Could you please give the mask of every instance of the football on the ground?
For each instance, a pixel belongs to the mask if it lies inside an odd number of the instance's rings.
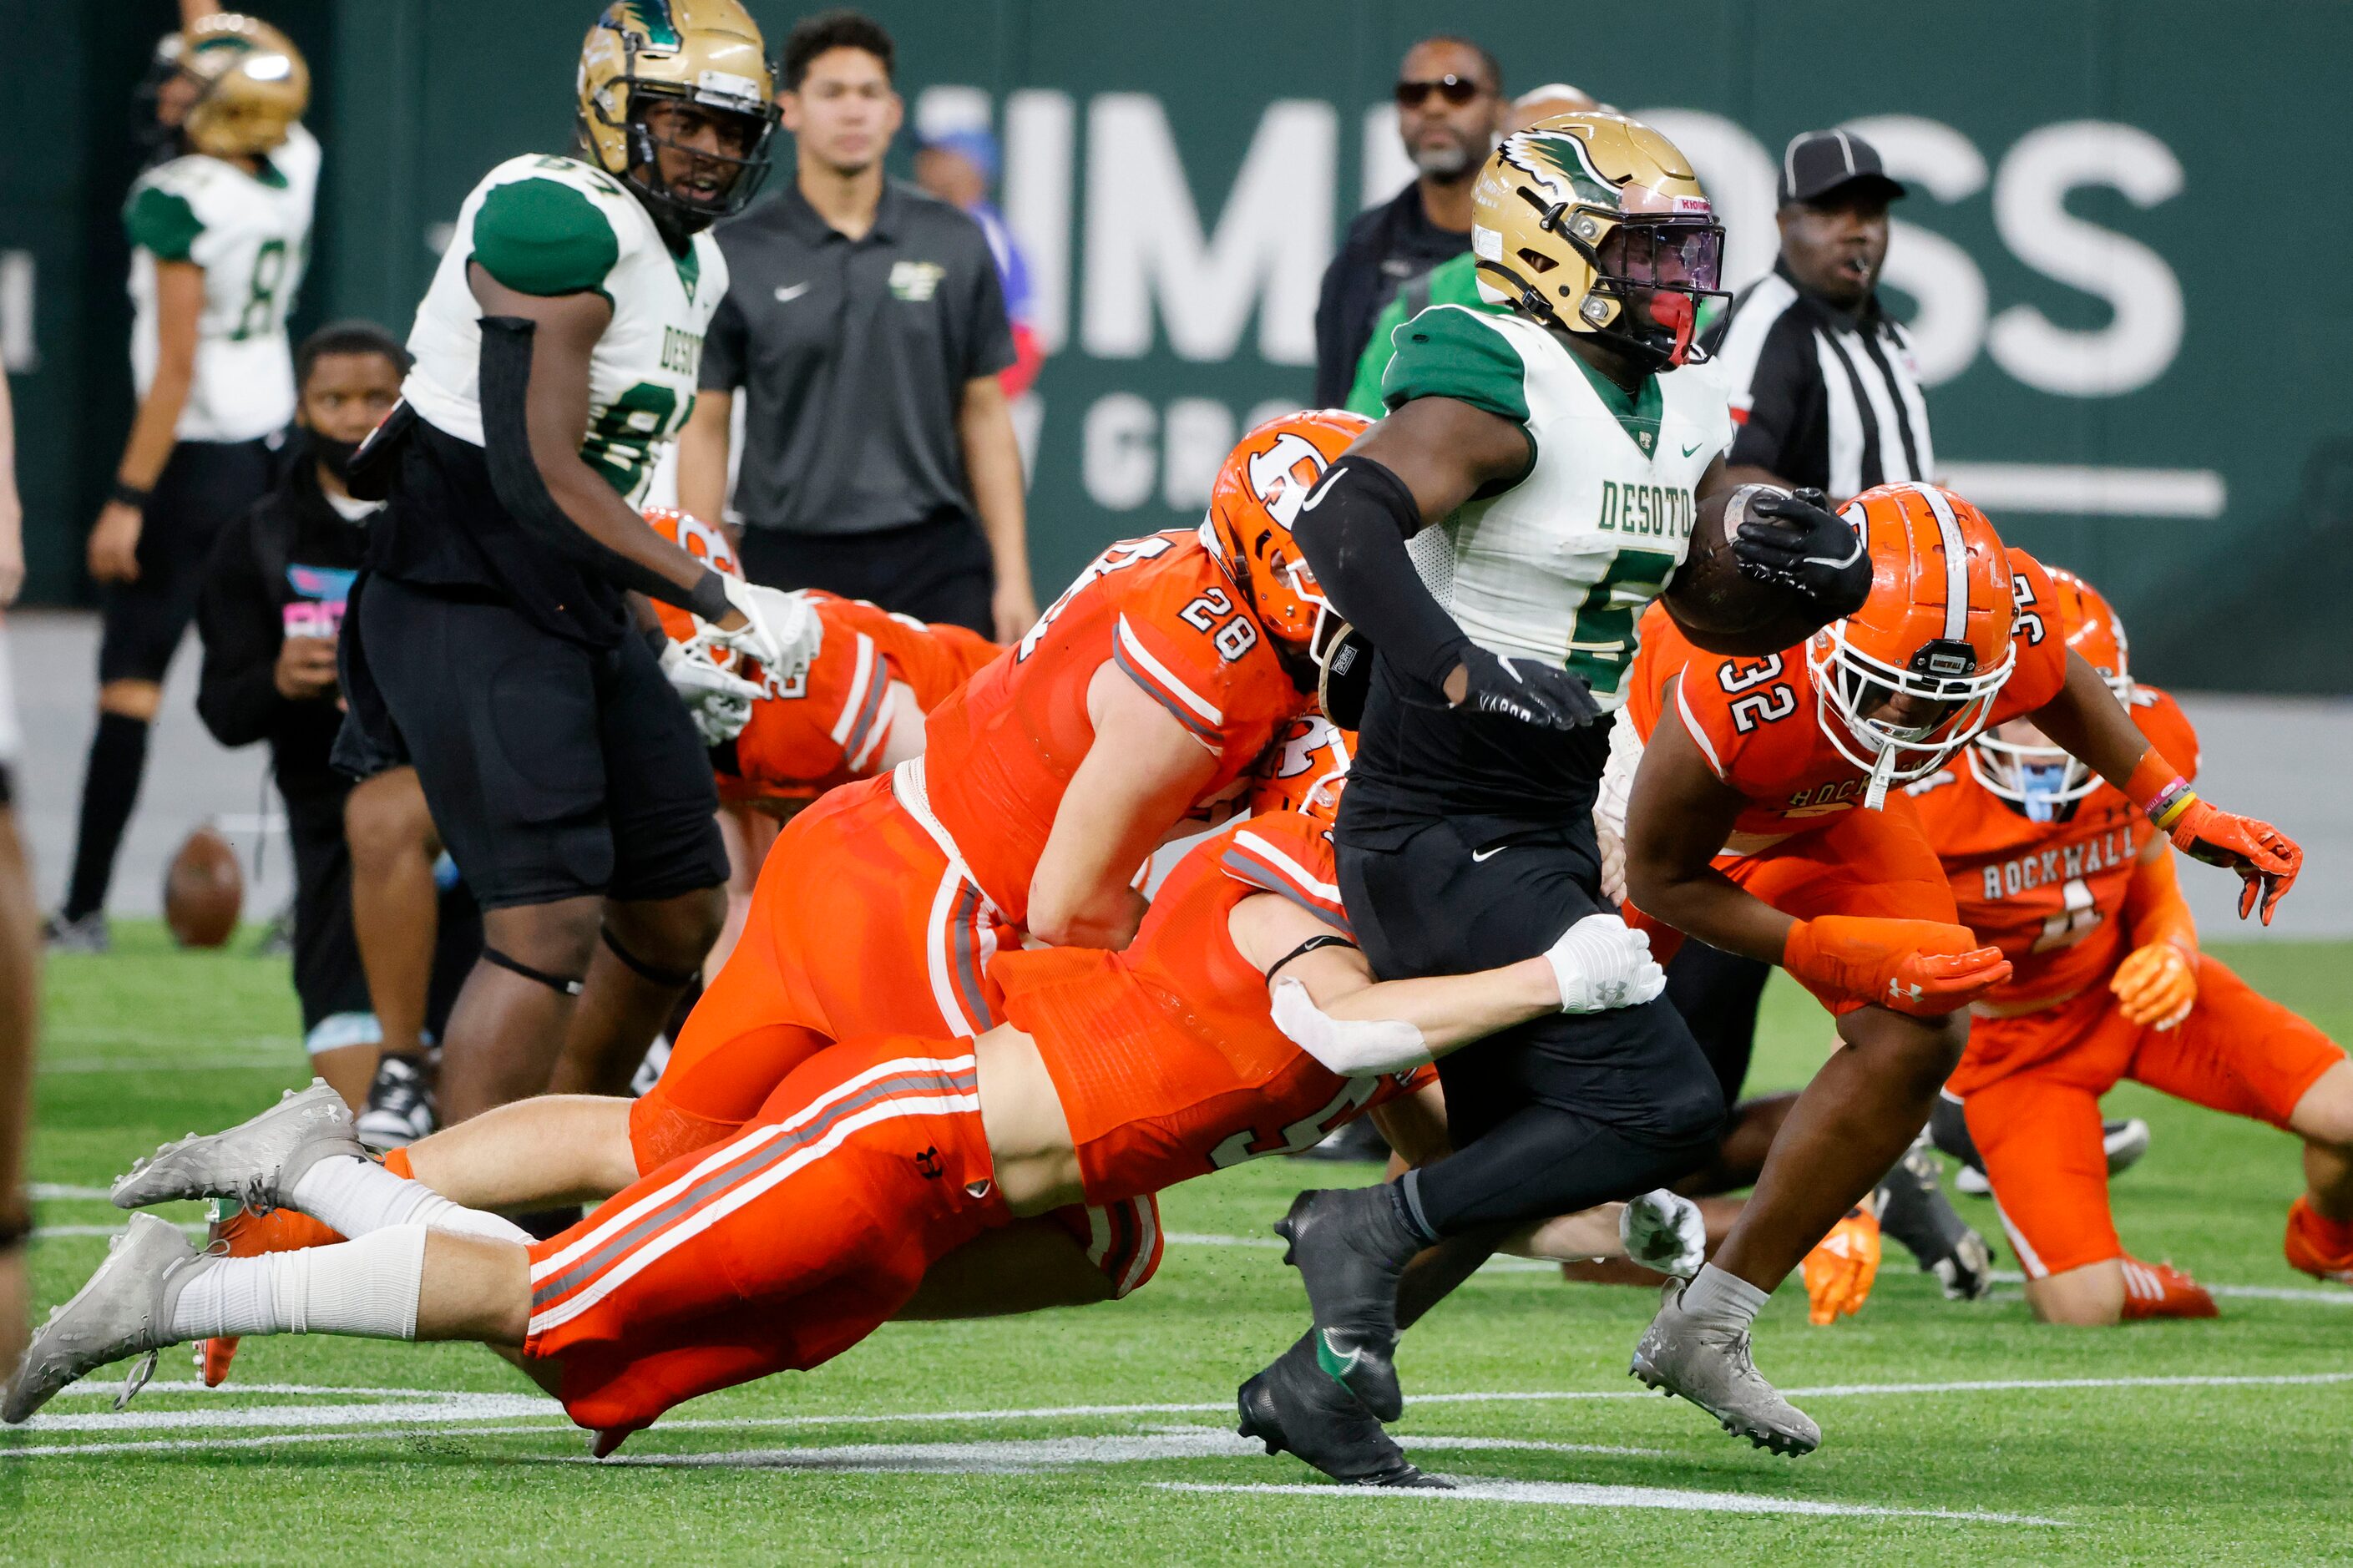
[[[196,826],[174,855],[164,879],[164,900],[165,921],[179,946],[208,948],[222,946],[234,932],[241,910],[243,888],[240,868],[231,846],[208,824]]]
[[[1764,486],[1744,486],[1712,495],[1698,505],[1687,559],[1678,570],[1662,601],[1681,629],[1701,648],[1719,654],[1758,657],[1799,646],[1821,624],[1819,610],[1795,589],[1751,578],[1743,573],[1729,542],[1744,521],[1748,501],[1778,491]]]

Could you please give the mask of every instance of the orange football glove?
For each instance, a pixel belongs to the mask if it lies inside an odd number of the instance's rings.
[[[2109,981],[2109,987],[2119,1000],[2121,1012],[2129,1023],[2160,1031],[2172,1029],[2187,1017],[2198,998],[2197,956],[2170,938],[2146,944],[2128,953]]]
[[[1948,1014],[2010,977],[2011,966],[1996,947],[1979,945],[1968,928],[1946,923],[1878,917],[1826,916],[1795,923],[1786,940],[1782,965],[1795,976],[1912,1016],[1932,1017]]]
[[[1828,1325],[1842,1315],[1854,1315],[1868,1298],[1880,1266],[1883,1243],[1880,1221],[1867,1205],[1852,1208],[1803,1259],[1802,1275],[1809,1296],[1809,1319],[1814,1325]]]
[[[2253,911],[2260,896],[2262,923],[2270,924],[2275,906],[2292,888],[2302,867],[2303,852],[2298,845],[2267,823],[2227,813],[2202,799],[2194,799],[2170,825],[2169,835],[2176,847],[2197,859],[2237,871],[2244,880],[2238,912],[2242,921]]]

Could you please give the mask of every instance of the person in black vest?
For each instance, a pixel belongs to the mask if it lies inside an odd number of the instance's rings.
[[[1473,184],[1512,112],[1497,61],[1487,50],[1460,37],[1436,36],[1417,42],[1405,55],[1395,88],[1399,133],[1418,176],[1392,199],[1356,216],[1323,279],[1316,315],[1315,406],[1339,407],[1347,397],[1376,319],[1398,292],[1445,261],[1470,249]]]
[[[304,437],[280,484],[225,529],[208,560],[195,614],[204,652],[196,709],[206,728],[225,746],[269,743],[274,778],[286,807],[295,871],[294,978],[311,1067],[358,1110],[368,1095],[382,1037],[354,932],[344,805],[354,785],[328,761],[343,719],[335,656],[345,596],[364,554],[366,523],[385,504],[353,500],[342,478],[354,448],[396,402],[409,357],[397,341],[370,323],[341,323],[322,329],[302,343],[296,359],[297,425]],[[480,921],[461,889],[441,901],[433,1015],[444,1014],[480,943]]]

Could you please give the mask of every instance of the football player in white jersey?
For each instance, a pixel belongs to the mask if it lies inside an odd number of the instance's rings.
[[[36,907],[13,807],[14,778],[22,735],[16,716],[4,628],[0,626],[0,1365],[13,1364],[28,1339],[30,1294],[25,1261],[33,1220],[23,1165],[29,1126],[40,953],[36,935]],[[13,603],[22,581],[21,512],[15,476],[13,413],[5,375],[0,375],[0,607]]]
[[[386,497],[343,623],[341,673],[349,710],[337,763],[360,777],[412,761],[440,837],[483,909],[486,946],[447,1025],[439,1095],[446,1122],[548,1089],[558,1061],[638,1060],[702,960],[723,920],[727,862],[714,821],[717,801],[706,752],[656,660],[662,640],[636,594],[691,609],[723,640],[790,679],[814,650],[816,617],[797,597],[730,581],[645,526],[635,509],[657,458],[691,411],[703,332],[727,279],[709,224],[742,207],[765,173],[776,110],[760,32],[736,0],[616,0],[589,29],[580,61],[575,154],[513,158],[493,169],[467,199],[408,340],[415,361],[397,405],[353,463],[353,489]],[[626,1084],[565,1080],[555,1088],[618,1092]]]
[[[1698,305],[1716,294],[1723,233],[1683,153],[1651,128],[1609,111],[1555,115],[1506,137],[1474,187],[1473,247],[1482,306],[1432,306],[1397,329],[1383,392],[1389,416],[1356,441],[1305,501],[1294,530],[1324,592],[1356,631],[1326,660],[1326,711],[1349,647],[1373,645],[1359,751],[1335,834],[1342,895],[1381,977],[1470,972],[1551,944],[1581,921],[1617,919],[1601,889],[1590,811],[1642,609],[1662,594],[1678,617],[1720,600],[1679,575],[1732,439],[1727,398],[1692,345]],[[1609,1012],[1552,1018],[1500,1035],[1440,1066],[1455,1152],[1385,1187],[1303,1194],[1281,1226],[1307,1287],[1315,1329],[1240,1390],[1243,1429],[1340,1476],[1404,1478],[1411,1471],[1379,1425],[1402,1408],[1391,1357],[1398,1330],[1477,1265],[1499,1227],[1672,1183],[1703,1160],[1724,1121],[1723,1098],[1689,1032],[1666,1001],[1631,994]],[[1869,565],[1836,518],[1783,495],[1749,505],[1739,571],[1782,582],[1775,607],[1817,626],[1862,602]]]
[[[162,99],[178,117],[176,154],[147,169],[134,184],[123,215],[132,250],[130,291],[135,310],[132,355],[139,407],[108,499],[88,540],[88,566],[105,592],[97,728],[86,767],[76,856],[66,899],[47,931],[53,945],[84,952],[106,949],[104,902],[121,841],[137,795],[164,671],[191,616],[202,565],[218,531],[265,492],[273,478],[272,442],[292,418],[294,394],[285,324],[307,258],[321,150],[299,121],[309,94],[306,65],[280,31],[251,17],[224,12],[201,17],[178,35],[174,77]]]

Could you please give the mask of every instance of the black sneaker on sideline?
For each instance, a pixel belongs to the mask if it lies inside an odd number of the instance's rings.
[[[376,1153],[418,1141],[435,1131],[438,1121],[425,1063],[420,1058],[401,1054],[387,1054],[382,1057],[364,1109],[356,1121],[355,1133],[364,1146]]]

